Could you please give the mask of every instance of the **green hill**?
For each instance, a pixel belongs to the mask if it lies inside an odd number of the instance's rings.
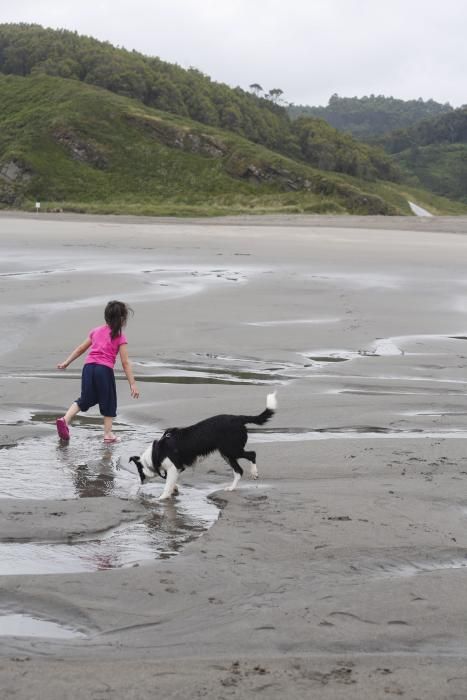
[[[140,103],[76,81],[44,76],[22,78],[0,75],[0,200],[4,205],[31,207],[37,198],[49,207],[78,211],[178,214],[216,214],[239,211],[314,211],[394,214],[406,209],[403,197],[387,202],[383,193],[365,191],[363,181],[324,173],[279,155],[232,133],[218,130],[146,107]]]
[[[230,131],[291,158],[300,160],[312,166],[369,179],[386,179],[396,181],[401,175],[382,150],[363,145],[331,128],[324,121],[309,119],[291,122],[285,109],[273,101],[223,84],[213,82],[206,76],[194,69],[187,70],[156,58],[114,47],[106,43],[68,31],[46,29],[36,25],[0,24],[0,73],[24,76],[48,75],[70,79],[103,88],[120,95],[132,98],[148,106],[208,125]]]
[[[0,73],[24,76],[29,75],[63,77],[106,89],[117,94],[135,99],[148,106],[195,120],[211,126],[230,130],[269,147],[287,149],[290,134],[289,121],[285,110],[270,100],[259,98],[238,88],[234,89],[213,81],[196,69],[187,70],[158,58],[115,47],[110,44],[66,30],[55,30],[32,24],[0,24]]]

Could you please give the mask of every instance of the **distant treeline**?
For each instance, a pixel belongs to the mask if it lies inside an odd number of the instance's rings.
[[[383,137],[381,143],[403,170],[416,178],[417,183],[437,194],[467,203],[467,106],[428,120],[422,121],[410,128],[394,132]]]
[[[361,98],[353,97],[340,97],[336,93],[330,97],[327,107],[317,107],[297,105],[289,105],[288,112],[292,119],[304,116],[315,117],[324,119],[333,127],[351,133],[355,138],[370,139],[392,131],[407,128],[422,120],[435,117],[453,110],[450,104],[441,104],[431,99],[426,101],[420,99],[406,101],[392,97],[370,95]]]
[[[194,68],[186,70],[155,57],[150,57],[65,30],[45,29],[39,25],[19,24],[2,24],[0,28],[0,72],[22,76],[48,74],[52,76],[76,80],[103,88],[118,94],[138,100],[146,105],[209,125],[231,131],[278,152],[316,167],[352,175],[370,180],[381,179],[397,181],[400,177],[398,168],[381,149],[359,143],[350,136],[340,133],[321,120],[307,117],[291,121],[286,109],[270,99],[216,82]]]
[[[397,153],[409,148],[439,144],[467,143],[467,106],[452,111],[436,118],[423,120],[409,128],[396,131],[383,137],[380,142],[389,153]]]
[[[403,181],[428,189],[436,194],[467,203],[467,106],[455,110],[448,104],[441,104],[432,100],[424,101],[420,99],[405,101],[389,97],[371,95],[363,98],[343,98],[333,94],[327,107],[312,107],[290,106],[287,110],[297,126],[307,116],[321,117],[340,131],[342,137],[346,131],[355,138],[365,140],[368,144],[381,146],[390,157],[393,165],[401,169]]]

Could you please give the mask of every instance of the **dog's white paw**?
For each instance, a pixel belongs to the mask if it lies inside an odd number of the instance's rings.
[[[235,487],[231,485],[226,487],[225,486],[224,491],[232,491],[236,488]]]
[[[253,479],[257,479],[259,475],[258,476],[258,471],[256,466],[254,463],[251,467],[250,472],[250,478]]]
[[[166,500],[168,500],[171,496],[173,494],[161,494],[158,498],[157,500],[161,501]]]

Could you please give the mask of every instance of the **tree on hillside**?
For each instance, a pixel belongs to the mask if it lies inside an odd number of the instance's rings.
[[[278,88],[276,88],[269,90],[268,97],[272,102],[276,103],[283,94],[282,90]]]
[[[252,83],[254,84],[249,85],[249,87],[255,94],[255,95],[259,97],[260,93],[264,92],[263,91],[263,87],[260,84],[256,83]]]

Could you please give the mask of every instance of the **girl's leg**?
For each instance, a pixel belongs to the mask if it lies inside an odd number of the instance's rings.
[[[74,417],[81,410],[79,406],[76,402],[74,402],[67,411],[64,416],[65,422],[69,425]]]
[[[58,433],[61,439],[66,440],[70,440],[70,435],[68,427],[75,416],[81,411],[85,412],[91,407],[97,403],[97,398],[95,394],[93,379],[93,364],[85,364],[82,371],[81,386],[81,394],[79,398],[73,402],[62,418],[57,419],[56,424]]]
[[[117,439],[113,432],[112,431],[113,421],[113,417],[108,416],[104,416],[104,440],[110,440]]]
[[[104,416],[104,436],[106,437],[110,437],[112,436],[112,432],[113,418],[108,416]]]
[[[102,365],[96,365],[95,378],[95,383],[99,398],[99,406],[100,412],[103,417],[104,427],[104,442],[115,442],[119,441],[112,431],[113,421],[117,413],[117,398],[115,377],[112,368]]]
[[[56,420],[56,425],[59,436],[62,440],[68,441],[70,438],[70,433],[68,427],[74,417],[81,409],[77,402],[74,402],[70,407],[63,417]]]

